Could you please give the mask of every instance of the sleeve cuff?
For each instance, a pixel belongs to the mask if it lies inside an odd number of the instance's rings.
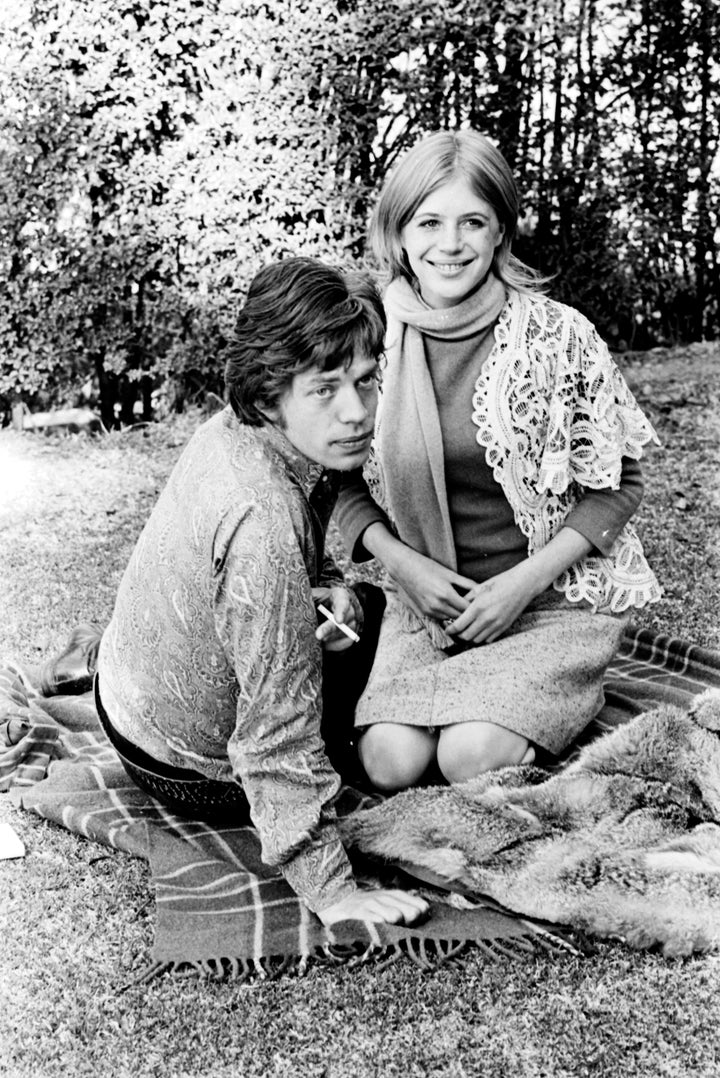
[[[344,586],[345,582],[343,574],[331,558],[326,557],[323,564],[320,578],[318,581],[318,586]]]
[[[361,476],[351,476],[341,488],[335,510],[335,519],[347,550],[355,563],[370,560],[372,556],[362,545],[362,535],[370,524],[380,522],[390,527],[387,516],[371,496]]]
[[[315,913],[320,913],[336,903],[348,897],[359,889],[357,883],[353,879],[332,891],[324,890],[314,903],[306,899],[305,904]]]
[[[390,530],[392,530],[387,516],[380,510],[374,510],[368,509],[364,514],[358,514],[357,526],[351,539],[350,549],[352,561],[358,563],[364,562],[372,559],[373,555],[368,552],[362,542],[365,531],[373,523],[382,523]]]
[[[358,889],[347,855],[338,837],[336,840],[303,851],[281,867],[283,876],[304,904],[313,912],[319,912],[341,900]]]

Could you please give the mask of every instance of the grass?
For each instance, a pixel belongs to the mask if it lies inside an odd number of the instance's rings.
[[[595,1076],[720,1076],[720,1051],[711,1020],[720,984],[720,956],[669,961],[656,954],[630,952],[619,943],[603,943],[586,959],[535,957],[496,965],[475,954],[465,966],[424,973],[405,962],[383,969],[312,970],[305,977],[242,985],[170,976],[122,990],[148,959],[155,914],[145,862],[99,847],[29,815],[18,813],[0,796],[0,818],[11,820],[28,847],[25,859],[0,863],[0,1074],[12,1078],[184,1078],[237,1076],[323,1078],[475,1078]],[[164,479],[200,416],[192,415],[150,428],[135,429],[99,440],[21,435],[0,430],[0,583],[4,600],[0,654],[30,662],[59,647],[77,620],[107,620],[120,572]],[[643,625],[720,649],[719,495],[720,427],[716,413],[720,347],[702,345],[624,358],[625,372],[660,432],[664,448],[650,451],[645,469],[646,495],[638,521],[648,554],[667,592],[663,601],[639,616]]]

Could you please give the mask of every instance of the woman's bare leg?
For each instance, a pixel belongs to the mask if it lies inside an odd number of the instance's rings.
[[[449,783],[458,783],[475,777],[484,772],[511,765],[532,763],[535,757],[534,748],[527,739],[499,725],[487,722],[465,722],[442,727],[439,734],[437,757],[440,770]]]
[[[358,749],[360,759],[371,782],[379,790],[390,792],[408,788],[419,780],[435,757],[437,746],[437,736],[427,729],[393,723],[378,723],[367,728],[360,738]]]

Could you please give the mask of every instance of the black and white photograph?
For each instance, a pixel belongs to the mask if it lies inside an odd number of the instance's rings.
[[[720,1046],[712,1017],[720,989],[720,0],[3,0],[0,24],[0,1076],[24,1078],[719,1078]]]

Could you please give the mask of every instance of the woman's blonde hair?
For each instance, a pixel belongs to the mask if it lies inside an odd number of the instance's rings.
[[[507,284],[522,291],[535,291],[547,280],[511,254],[511,245],[516,231],[519,212],[519,197],[511,170],[502,154],[486,137],[473,130],[439,131],[425,137],[404,156],[384,184],[370,224],[370,242],[381,269],[389,281],[401,275],[413,283],[414,278],[402,246],[401,233],[425,198],[438,188],[460,176],[466,180],[476,195],[492,207],[504,229],[502,240],[495,253],[491,267],[496,276]]]

